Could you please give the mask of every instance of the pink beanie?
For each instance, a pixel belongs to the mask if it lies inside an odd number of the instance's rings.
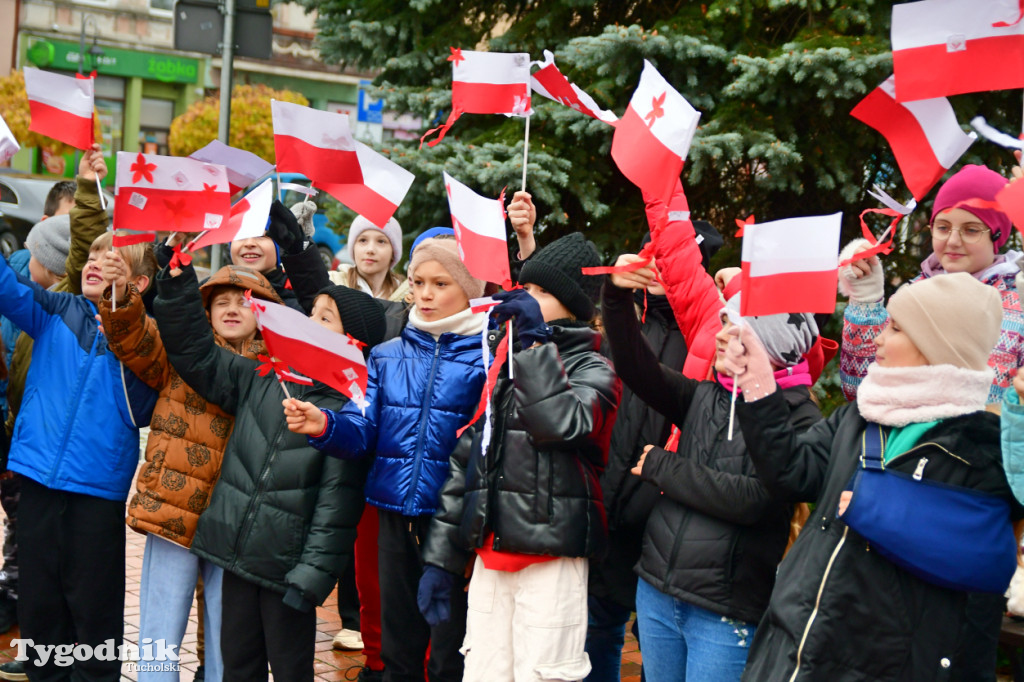
[[[1006,178],[983,165],[966,165],[940,187],[934,203],[931,218],[932,223],[940,212],[955,208],[961,208],[976,216],[990,229],[994,252],[998,254],[1011,235],[1012,223],[1007,214],[992,205],[998,192],[1008,183]]]

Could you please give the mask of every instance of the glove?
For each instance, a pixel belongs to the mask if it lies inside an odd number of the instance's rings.
[[[858,262],[869,265],[871,271],[865,275],[857,268],[852,263],[840,268],[838,282],[839,292],[849,298],[851,303],[874,303],[882,300],[884,293],[883,281],[885,277],[881,263],[876,255]],[[864,246],[871,246],[866,239],[858,239],[849,243],[841,252],[839,256],[839,262],[849,259]]]
[[[424,618],[430,626],[434,627],[449,620],[451,613],[451,597],[456,575],[432,565],[425,565],[419,584],[417,594],[417,605]]]
[[[295,255],[301,253],[304,245],[305,235],[302,228],[293,213],[279,201],[275,200],[271,205],[269,225],[267,229],[267,234],[286,254]]]
[[[300,589],[293,585],[289,586],[282,600],[285,605],[304,613],[308,613],[313,608],[313,604],[306,599]]]
[[[551,328],[545,323],[539,304],[530,294],[523,289],[516,289],[507,292],[503,291],[494,294],[493,298],[502,302],[491,310],[491,316],[501,324],[513,317],[522,348],[528,348],[537,343],[545,343],[550,339],[552,332]]]
[[[767,353],[754,332],[747,324],[730,329],[731,338],[727,347],[724,361],[725,369],[732,375],[738,390],[743,394],[745,402],[753,402],[775,392],[776,386],[773,369]]]

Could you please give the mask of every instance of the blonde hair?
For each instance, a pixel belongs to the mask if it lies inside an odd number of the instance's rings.
[[[401,285],[402,280],[395,274],[393,270],[389,269],[382,285],[380,298],[385,299],[389,299]],[[356,265],[354,265],[348,270],[346,284],[349,288],[360,289],[358,280],[362,280],[367,283],[367,288],[372,289],[368,281],[359,273]]]
[[[148,290],[158,269],[158,263],[155,256],[152,243],[144,243],[118,247],[118,252],[124,260],[129,269],[131,277],[146,276],[149,280]],[[103,233],[93,241],[90,247],[90,253],[107,251],[113,249],[113,233],[108,231]]]

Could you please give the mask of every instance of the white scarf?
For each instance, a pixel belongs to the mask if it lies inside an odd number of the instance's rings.
[[[442,333],[450,333],[467,336],[479,334],[486,324],[487,312],[474,313],[468,308],[442,319],[431,321],[424,320],[418,313],[418,307],[414,306],[409,310],[408,324],[430,334],[437,340]]]
[[[990,368],[983,370],[971,370],[946,364],[909,367],[882,367],[873,362],[857,391],[857,406],[861,415],[868,421],[891,427],[902,427],[912,423],[929,422],[968,414],[984,409],[994,374]]]

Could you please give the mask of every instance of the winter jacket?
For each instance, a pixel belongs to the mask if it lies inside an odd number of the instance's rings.
[[[859,467],[865,423],[855,404],[845,405],[800,436],[785,424],[787,404],[778,392],[755,402],[737,404],[737,417],[758,472],[767,487],[779,497],[816,503],[815,511],[781,565],[769,608],[755,635],[743,679],[753,682],[830,680],[835,682],[949,680],[962,621],[965,594],[930,584],[908,573],[870,549],[866,540],[837,517],[838,500]],[[917,446],[888,462],[886,467],[912,475],[917,469],[927,480],[975,489],[1013,501],[999,458],[999,418],[985,411],[943,420],[921,436]]]
[[[731,394],[715,381],[695,381],[659,364],[644,342],[633,309],[632,294],[609,283],[603,288],[602,307],[613,359],[620,377],[638,396],[681,428],[678,454],[655,447],[648,453],[641,476],[664,492],[647,521],[637,575],[669,596],[725,616],[751,622],[761,619],[774,583],[776,567],[787,544],[792,508],[788,500],[773,498],[754,470],[743,436],[736,430],[731,441],[727,439]],[[779,419],[801,432],[821,418],[806,385],[783,390],[788,409]]]
[[[301,252],[297,254],[282,253],[281,257],[282,263],[287,272],[298,302],[307,315],[311,312],[317,294],[325,287],[332,285],[334,281],[323,262],[316,244],[311,243]],[[385,310],[386,329],[384,340],[389,340],[398,336],[407,322],[408,308],[403,301],[376,299]]]
[[[81,277],[93,241],[106,231],[109,220],[106,211],[101,207],[97,183],[78,176],[76,180],[75,205],[70,211],[71,238],[65,270],[65,277],[54,286],[53,292],[69,292],[75,295],[81,295]],[[20,408],[32,352],[32,339],[26,334],[21,334],[16,343],[7,348],[12,354],[8,364],[9,369],[8,392],[9,409],[6,426],[9,433],[13,433],[15,419]],[[25,278],[29,277],[26,264]]]
[[[1018,368],[1024,365],[1024,314],[1014,278],[1019,271],[1015,261],[1022,256],[1019,252],[1009,251],[996,263],[978,277],[981,282],[992,285],[999,291],[1003,304],[1002,331],[987,364],[996,372],[988,399],[988,403],[1000,403]],[[840,361],[840,377],[844,394],[849,401],[855,401],[858,386],[866,375],[868,367],[874,360],[876,351],[874,340],[889,322],[884,300],[872,303],[849,303],[845,308]],[[931,267],[931,258],[923,263],[923,271],[911,283],[942,274]]]
[[[170,277],[165,269],[159,275],[155,312],[168,357],[180,376],[199,396],[235,416],[235,426],[225,451],[220,475],[207,509],[200,517],[191,551],[246,580],[282,593],[296,587],[308,602],[320,605],[350,562],[356,527],[362,510],[361,466],[329,458],[307,444],[305,437],[287,430],[282,408],[283,392],[274,375],[258,376],[256,362],[217,346],[201,300],[194,271],[189,265],[178,277]],[[288,384],[292,397],[338,410],[346,399],[338,392],[317,382],[313,387]]]
[[[631,474],[646,444],[665,444],[672,426],[664,416],[649,406],[627,387],[623,385],[622,396],[615,425],[611,435],[607,467],[600,478],[609,525],[609,551],[603,560],[590,561],[589,593],[604,599],[610,599],[629,610],[635,610],[636,576],[632,568],[640,558],[643,533],[648,517],[660,495],[657,487]],[[648,295],[646,317],[641,323],[641,335],[661,365],[677,372],[681,371],[686,355],[686,345],[665,297]]]
[[[1011,388],[1005,392],[1001,412],[1001,452],[1004,469],[1009,483],[1017,500],[1024,504],[1024,408],[1021,404],[1016,391]]]
[[[122,365],[108,347],[95,318],[96,308],[89,300],[72,294],[51,292],[14,273],[4,260],[0,265],[0,311],[34,339],[31,364],[25,384],[25,392],[15,424],[8,468],[49,488],[119,501],[125,500],[138,459],[140,427],[148,425],[156,394]]]
[[[600,557],[607,547],[607,522],[598,478],[604,467],[621,391],[620,383],[609,362],[597,352],[601,335],[586,327],[563,327],[554,325],[550,343],[513,353],[514,381],[502,374],[493,391],[493,430],[486,454],[481,454],[482,425],[464,434],[451,458],[451,471],[442,490],[441,507],[434,517],[424,549],[424,561],[460,575],[474,549],[482,546],[489,533],[494,532],[493,550],[564,557]]]
[[[375,347],[369,355],[365,414],[352,402],[337,413],[326,410],[327,426],[324,434],[309,441],[316,447],[335,457],[354,459],[375,455],[366,486],[366,500],[376,507],[410,516],[433,514],[438,508],[440,491],[448,475],[449,459],[457,440],[456,431],[469,422],[479,402],[485,379],[480,337],[445,333],[437,339],[414,326],[406,326],[399,337]]]
[[[135,287],[130,285],[127,297],[111,312],[109,289],[98,307],[110,348],[133,373],[158,392],[145,454],[145,461],[136,478],[136,493],[129,502],[127,524],[138,532],[152,532],[185,547],[191,545],[199,517],[209,504],[210,495],[219,476],[224,450],[234,423],[234,417],[203,398],[184,382],[168,360],[162,338],[154,320],[146,315],[142,299]],[[223,285],[243,287],[252,291],[254,296],[280,303],[280,299],[266,280],[245,268],[232,277],[230,271],[223,269],[202,285],[204,290]],[[253,360],[266,351],[262,341],[256,340],[247,343],[241,355]],[[214,333],[216,345],[230,349],[230,345]]]

